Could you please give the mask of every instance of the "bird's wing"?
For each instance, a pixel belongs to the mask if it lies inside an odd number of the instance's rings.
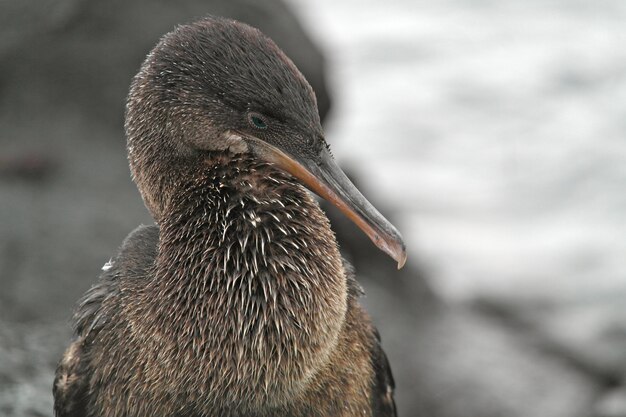
[[[55,417],[83,417],[87,416],[89,384],[89,351],[90,341],[100,332],[107,320],[107,313],[102,304],[110,297],[115,297],[119,292],[117,258],[106,263],[98,281],[81,299],[74,314],[74,322],[75,338],[65,352],[57,368],[53,388]]]
[[[388,359],[382,348],[380,336],[378,331],[374,329],[375,340],[372,347],[372,360],[374,371],[374,379],[372,396],[373,406],[373,417],[397,417],[397,413],[395,404],[394,395],[395,384]]]
[[[382,347],[380,333],[373,325],[371,326],[372,336],[370,352],[371,361],[373,368],[373,376],[371,397],[372,403],[372,417],[397,417],[394,395],[395,384],[388,359]],[[364,290],[356,279],[356,275],[353,266],[344,257],[343,265],[346,272],[348,289],[348,295],[350,299],[356,300],[364,294]]]
[[[62,358],[56,370],[55,378],[53,386],[54,406],[54,412],[56,417],[83,417],[87,415],[86,411],[87,391],[88,384],[86,380],[88,373],[83,369],[85,364],[84,357],[82,338],[76,338],[70,345],[64,353]]]
[[[74,320],[75,338],[65,352],[57,368],[53,388],[55,417],[82,417],[87,416],[87,407],[90,376],[88,358],[90,342],[99,333],[106,321],[107,313],[103,306],[106,299],[110,297],[114,297],[119,293],[117,258],[106,263],[98,281],[81,299],[74,314]]]
[[[154,259],[158,242],[158,228],[154,226],[140,226],[126,238],[117,256],[105,264],[97,284],[87,291],[80,301],[74,315],[74,323],[75,339],[65,351],[56,371],[53,389],[55,417],[88,417],[90,367],[89,358],[89,350],[94,338],[109,322],[113,313],[106,304],[118,305],[114,303],[105,303],[109,299],[118,297],[120,292],[119,280],[142,276]]]

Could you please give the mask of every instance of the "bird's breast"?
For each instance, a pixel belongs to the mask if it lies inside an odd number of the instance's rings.
[[[174,231],[162,226],[160,251],[157,261],[157,272],[162,276],[155,280],[153,291],[158,293],[160,302],[150,320],[139,319],[153,329],[163,329],[154,340],[152,364],[143,364],[141,368],[158,370],[166,366],[171,377],[168,385],[179,391],[196,392],[206,404],[215,401],[225,404],[248,403],[255,407],[281,402],[305,389],[308,382],[325,364],[338,339],[345,318],[347,300],[346,279],[336,242],[327,219],[317,204],[303,187],[285,180],[282,175],[270,169],[253,185],[249,178],[240,178],[236,186],[216,182],[216,189],[222,192],[194,210],[195,216],[188,216],[187,222]]]

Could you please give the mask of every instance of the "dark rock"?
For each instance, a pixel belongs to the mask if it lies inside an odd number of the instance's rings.
[[[325,81],[324,57],[305,32],[295,16],[283,2],[275,0],[260,3],[249,0],[186,0],[175,2],[141,0],[100,2],[91,0],[66,0],[57,3],[23,2],[3,2],[0,11],[7,23],[1,32],[7,36],[0,45],[0,78],[2,85],[2,107],[12,106],[12,111],[22,115],[25,110],[33,115],[48,112],[51,108],[66,107],[101,122],[121,128],[125,100],[131,79],[137,71],[146,54],[163,34],[171,30],[174,26],[208,14],[213,14],[236,18],[259,28],[275,40],[288,54],[304,74],[316,91],[321,115],[325,116],[331,104]]]
[[[55,161],[44,155],[32,152],[19,155],[0,158],[0,180],[24,180],[32,182],[40,182],[46,180],[52,173],[55,167]]]

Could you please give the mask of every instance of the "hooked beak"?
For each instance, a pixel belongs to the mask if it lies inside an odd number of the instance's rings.
[[[265,160],[274,164],[298,179],[308,188],[337,207],[367,235],[377,247],[394,259],[398,264],[398,269],[403,267],[407,258],[405,245],[400,234],[394,226],[378,212],[350,181],[325,148],[317,160],[312,160],[306,157],[294,157],[267,143],[254,137],[247,136],[246,138],[257,154]]]

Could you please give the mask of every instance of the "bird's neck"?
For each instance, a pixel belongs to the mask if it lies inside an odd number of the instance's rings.
[[[160,222],[160,243],[155,268],[156,279],[152,291],[159,294],[155,315],[168,324],[171,339],[187,343],[185,356],[201,358],[210,355],[213,361],[197,361],[198,373],[206,380],[222,379],[220,385],[211,388],[217,390],[230,385],[231,391],[218,393],[223,396],[247,397],[263,402],[273,395],[295,392],[323,366],[338,337],[346,312],[346,280],[336,242],[326,217],[309,193],[291,177],[267,164],[261,164],[245,157],[221,154],[202,160],[192,181],[179,185],[180,190],[171,192],[167,213]],[[224,377],[233,384],[224,385]]]

